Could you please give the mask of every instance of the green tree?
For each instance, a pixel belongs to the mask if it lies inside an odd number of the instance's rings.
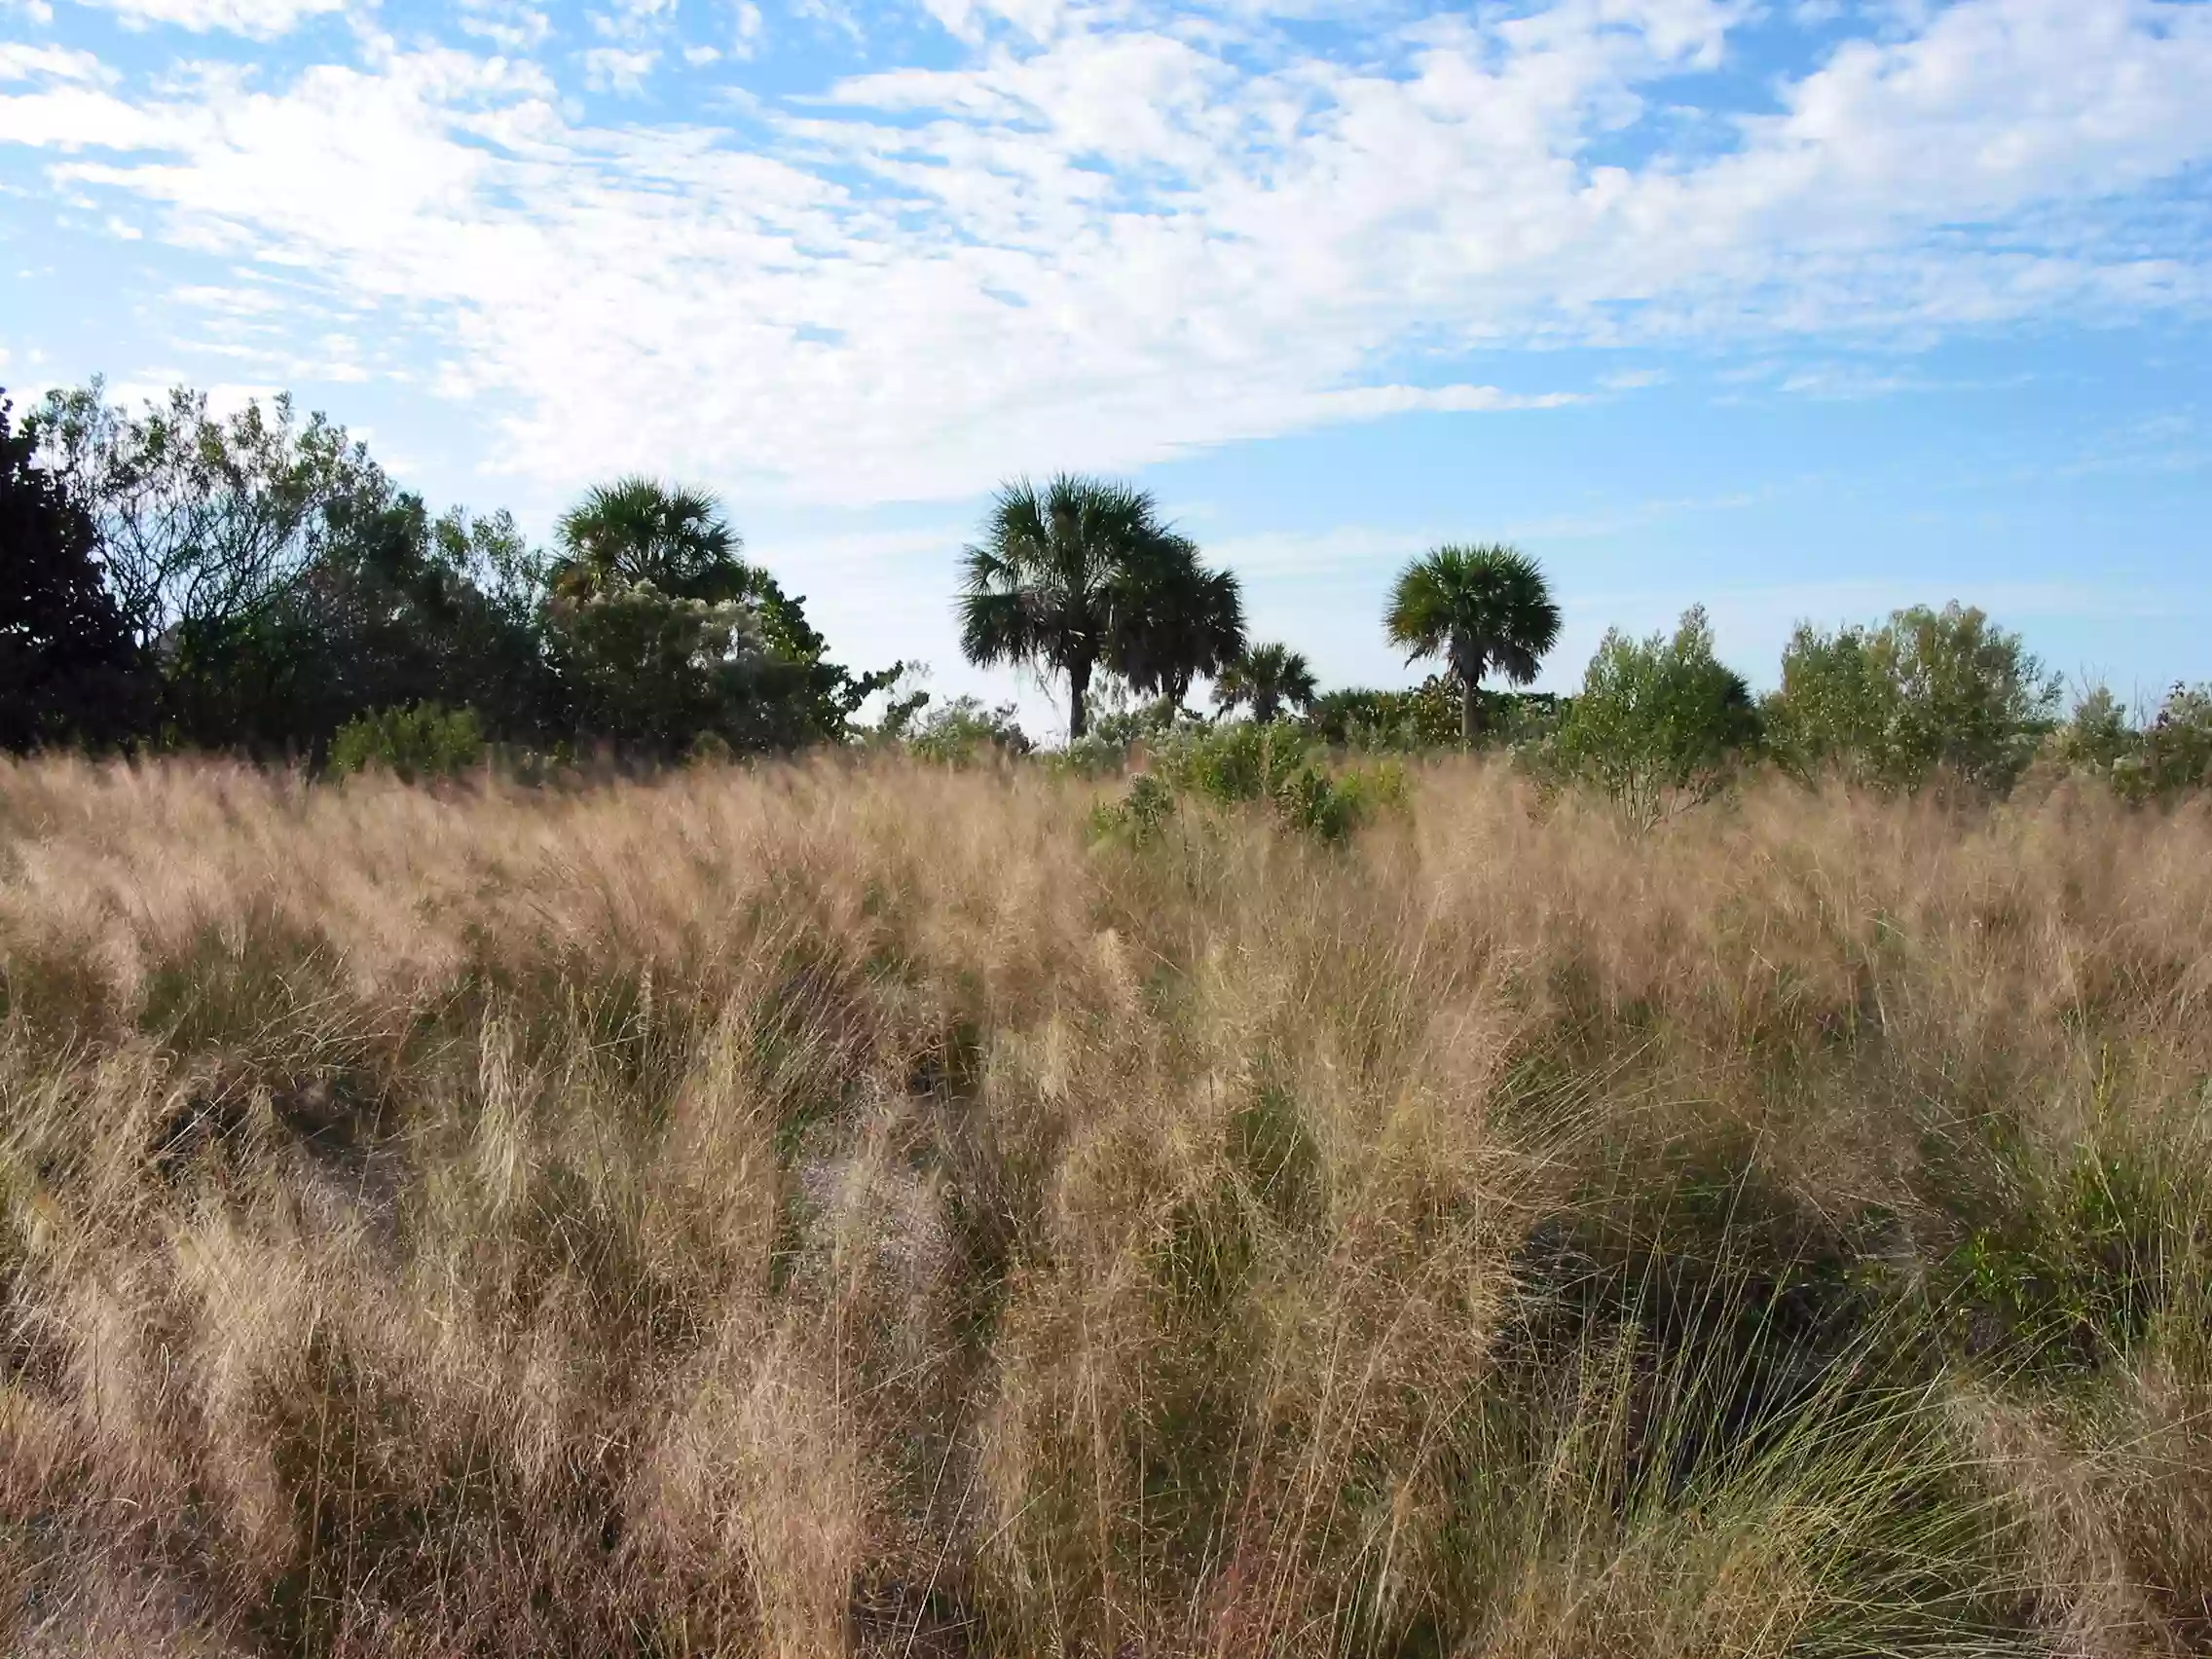
[[[1227,711],[1248,706],[1256,722],[1266,725],[1278,718],[1286,707],[1305,712],[1312,707],[1316,693],[1315,678],[1306,656],[1276,642],[1251,648],[1225,668],[1216,682],[1215,702]]]
[[[41,453],[91,515],[99,559],[126,624],[142,649],[160,646],[172,660],[253,623],[324,550],[332,536],[389,502],[391,487],[361,445],[318,413],[300,424],[288,393],[248,403],[226,419],[211,413],[205,393],[180,387],[134,413],[105,402],[103,384],[96,379],[82,388],[52,391],[28,423]]]
[[[90,517],[54,473],[33,464],[34,437],[12,429],[10,402],[0,395],[0,748],[20,751],[53,744],[109,743],[132,734],[143,717],[141,660],[93,553],[95,533]]]
[[[2142,734],[2141,748],[2131,766],[2116,769],[2116,776],[2127,793],[2168,796],[2184,791],[2212,788],[2212,682],[2194,686],[2176,682]]]
[[[2109,775],[2115,766],[2140,754],[2144,736],[2120,699],[2105,684],[2097,683],[2084,689],[2065,723],[2051,737],[2052,757],[2069,766],[2082,767]]]
[[[1472,743],[1482,729],[1481,682],[1493,672],[1519,685],[1533,681],[1543,656],[1556,645],[1563,619],[1539,566],[1527,555],[1504,545],[1441,546],[1407,566],[1396,580],[1384,621],[1389,640],[1409,650],[1409,660],[1443,655],[1460,691],[1462,741]]]
[[[1685,612],[1672,637],[1659,633],[1640,641],[1613,630],[1602,641],[1557,735],[1554,754],[1567,771],[1594,782],[1636,822],[1648,826],[1666,814],[1672,804],[1707,799],[1721,787],[1739,756],[1759,741],[1759,713],[1745,680],[1716,659],[1708,614],[1698,606]]]
[[[284,393],[218,418],[203,393],[180,387],[133,412],[109,404],[97,380],[83,388],[51,392],[29,423],[40,450],[91,519],[95,552],[125,627],[154,675],[154,721],[169,739],[215,747],[282,752],[327,736],[332,723],[314,682],[333,669],[330,641],[307,583],[344,559],[363,535],[378,536],[397,494],[363,447],[318,413],[301,424]]]
[[[851,717],[869,694],[894,682],[903,668],[859,677],[826,659],[827,643],[805,618],[803,599],[788,596],[771,575],[740,558],[741,541],[709,494],[631,476],[593,490],[559,524],[560,554],[549,570],[548,628],[554,660],[571,698],[578,733],[652,758],[673,759],[708,737],[737,752],[791,748],[846,737]]]
[[[506,513],[473,517],[457,507],[433,521],[420,497],[399,493],[375,511],[344,526],[247,639],[262,641],[267,663],[259,672],[241,653],[228,674],[249,705],[235,712],[234,724],[254,733],[257,746],[320,755],[341,726],[372,711],[438,704],[469,707],[501,740],[536,742],[560,735],[565,719],[540,634],[543,571]]]
[[[1131,619],[1140,567],[1161,558],[1161,543],[1169,537],[1149,496],[1124,484],[1062,473],[1041,488],[1025,480],[1001,487],[976,542],[965,550],[958,608],[964,655],[977,666],[1017,665],[1067,677],[1070,742],[1081,740],[1088,728],[1088,698],[1093,675],[1102,667],[1116,667],[1139,631]]]
[[[1880,788],[1914,791],[1942,776],[1982,793],[2001,793],[2018,778],[2053,722],[2061,687],[2014,634],[1996,626],[1979,610],[1951,603],[1939,611],[1921,607],[1899,610],[1875,629],[1847,627],[1829,634],[1801,623],[1783,655],[1781,686],[1765,706],[1772,751],[1791,769],[1804,777],[1832,769]]]
[[[1204,567],[1195,543],[1180,535],[1164,534],[1145,541],[1129,559],[1121,578],[1117,625],[1110,654],[1113,667],[1135,689],[1181,709],[1195,677],[1219,675],[1245,650],[1245,630],[1241,587],[1234,572]]]

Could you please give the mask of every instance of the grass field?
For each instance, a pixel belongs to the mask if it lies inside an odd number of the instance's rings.
[[[1501,767],[1440,765],[1344,849],[1188,805],[1146,841],[1093,831],[1093,792],[1042,774],[879,766],[708,771],[574,793],[317,786],[210,764],[0,769],[0,1652],[178,1655],[1296,1655],[2179,1654],[2212,1647],[2212,812],[2134,813],[2067,790],[1984,814],[1768,788],[1636,837],[1574,799],[1546,804]]]

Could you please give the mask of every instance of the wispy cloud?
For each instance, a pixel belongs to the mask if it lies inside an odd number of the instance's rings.
[[[113,12],[128,24],[136,27],[169,25],[198,34],[221,30],[266,41],[288,33],[308,18],[346,10],[350,0],[80,0]]]
[[[347,57],[102,84],[78,58],[7,57],[0,142],[45,151],[54,187],[106,198],[153,238],[292,273],[413,346],[429,379],[497,419],[498,463],[544,478],[650,462],[800,499],[961,497],[1018,467],[1131,466],[1212,444],[1414,409],[1494,413],[1558,406],[1571,394],[1455,381],[1454,356],[1539,347],[1895,340],[2042,316],[2130,316],[2212,301],[2199,224],[2154,208],[2212,149],[2212,7],[2160,0],[1963,0],[1868,24],[1828,17],[1804,60],[1776,77],[1772,111],[1717,124],[1733,143],[1681,148],[1655,110],[1658,84],[1721,62],[1758,8],[1746,0],[1561,0],[1531,9],[1427,17],[1378,0],[1355,55],[1323,56],[1251,6],[1156,12],[1139,0],[928,0],[954,62],[873,72],[794,96],[611,124],[585,120],[572,87],[635,92],[681,47],[666,4],[633,0],[593,13],[594,47],[536,62],[531,11],[478,5],[465,24],[499,47],[402,45],[365,30]],[[276,31],[331,0],[131,0],[187,26]],[[741,3],[704,44],[742,55],[765,34],[757,8]],[[1628,370],[1601,384],[1631,390],[1657,371]]]
[[[587,83],[593,90],[636,92],[642,90],[645,78],[660,60],[656,50],[603,47],[586,50],[581,55]]]

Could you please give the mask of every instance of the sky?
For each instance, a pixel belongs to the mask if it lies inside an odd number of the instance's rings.
[[[1254,634],[1304,649],[1325,684],[1412,682],[1379,621],[1395,570],[1438,541],[1512,540],[1545,565],[1567,620],[1540,685],[1569,690],[1607,627],[1648,634],[1703,603],[1724,657],[1764,685],[1795,622],[1869,621],[1905,603],[1978,603],[2067,677],[2147,699],[2212,663],[2212,0],[1515,0],[1450,7],[1387,0],[0,0],[0,380],[19,399],[98,374],[126,400],[186,382],[229,404],[281,387],[347,425],[433,505],[508,506],[537,535],[591,482],[638,469],[704,486],[852,665],[925,660],[934,692],[1017,699],[1040,734],[1058,718],[1048,686],[961,663],[950,606],[960,555],[1001,481],[1065,469],[1131,476],[1243,584]]]

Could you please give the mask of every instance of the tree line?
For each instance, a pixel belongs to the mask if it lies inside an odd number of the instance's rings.
[[[551,549],[533,548],[508,514],[432,513],[341,428],[280,397],[221,417],[190,389],[131,411],[108,402],[98,382],[49,394],[18,424],[0,399],[0,747],[218,751],[346,766],[473,761],[488,742],[556,756],[599,750],[644,763],[859,742],[899,742],[925,755],[1031,748],[1011,714],[966,699],[930,710],[900,663],[864,674],[832,661],[803,604],[754,564],[712,496],[636,476],[595,487],[559,520]],[[1541,775],[1592,784],[1641,819],[1710,794],[1753,761],[1904,791],[1943,782],[2001,793],[2040,758],[2101,773],[2129,794],[2169,793],[2212,778],[2212,689],[2176,686],[2155,712],[2135,713],[2096,686],[2063,719],[2061,686],[2013,635],[1970,607],[1912,608],[1869,627],[1799,628],[1784,652],[1778,688],[1762,699],[1716,656],[1706,613],[1694,607],[1671,635],[1607,634],[1571,695],[1527,694],[1563,628],[1557,596],[1534,559],[1494,542],[1440,545],[1399,571],[1382,609],[1384,637],[1439,671],[1413,690],[1321,689],[1303,652],[1248,637],[1241,583],[1164,518],[1153,497],[1123,482],[1069,474],[1003,486],[960,562],[956,609],[962,652],[977,666],[1022,666],[1064,684],[1070,751],[1080,754],[1205,722],[1186,706],[1197,682],[1210,681],[1216,719],[1241,719],[1341,748],[1415,749],[1503,742]],[[883,691],[889,708],[875,726],[859,724],[862,704]]]
[[[710,496],[635,477],[595,488],[559,521],[553,549],[532,548],[509,514],[430,513],[421,497],[396,486],[359,443],[318,415],[302,422],[285,396],[220,418],[202,394],[182,389],[134,413],[107,402],[97,385],[50,394],[18,424],[0,399],[0,744],[16,750],[63,745],[208,750],[322,761],[350,724],[429,707],[454,712],[498,742],[553,752],[601,747],[646,760],[668,760],[701,748],[761,753],[845,739],[855,710],[898,673],[857,674],[830,660],[802,602],[742,557],[742,542]]]

